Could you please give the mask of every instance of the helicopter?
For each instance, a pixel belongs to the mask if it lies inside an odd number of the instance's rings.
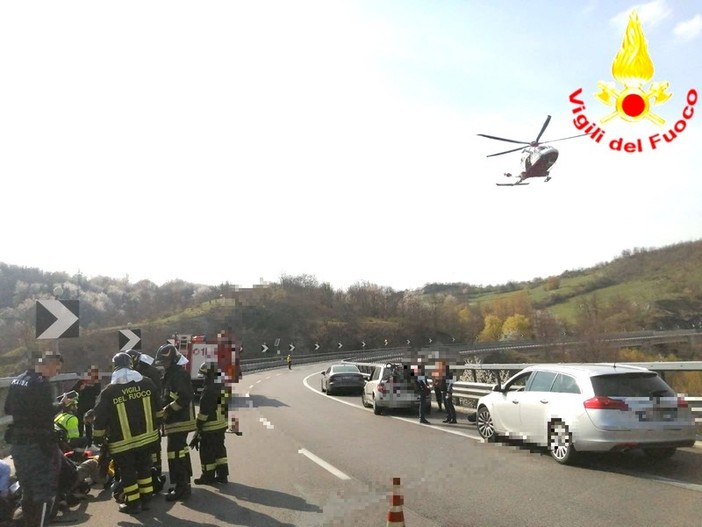
[[[518,180],[513,183],[497,183],[497,186],[519,186],[528,185],[530,182],[523,182],[527,179],[535,177],[543,177],[545,182],[550,181],[551,177],[549,171],[558,158],[559,153],[557,149],[546,144],[559,141],[580,137],[587,134],[582,134],[540,143],[539,140],[546,129],[551,119],[549,114],[535,140],[531,142],[519,141],[483,134],[476,134],[480,136],[496,140],[526,145],[526,147],[521,147],[489,155],[486,157],[492,157],[522,150],[521,164],[522,168],[522,172],[517,176]],[[505,177],[512,177],[512,173],[505,173]]]

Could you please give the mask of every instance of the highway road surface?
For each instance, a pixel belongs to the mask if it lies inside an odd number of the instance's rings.
[[[655,463],[636,453],[590,456],[580,466],[560,466],[546,454],[510,446],[480,443],[474,426],[462,418],[457,425],[442,424],[443,415],[430,415],[431,426],[420,425],[414,415],[403,413],[377,416],[362,407],[358,395],[328,396],[320,392],[320,373],[328,363],[248,374],[236,388],[243,437],[227,434],[231,482],[226,486],[195,486],[187,502],[167,503],[162,496],[154,498],[150,510],[133,517],[119,512],[109,493],[94,489],[85,501],[60,518],[65,525],[182,527],[187,526],[309,527],[386,526],[393,477],[400,477],[404,516],[407,527],[549,527],[702,526],[702,449],[682,449],[670,460]],[[192,454],[195,477],[200,474],[198,452]]]

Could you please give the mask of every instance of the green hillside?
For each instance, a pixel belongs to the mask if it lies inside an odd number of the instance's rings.
[[[214,336],[220,329],[232,330],[250,357],[260,352],[263,343],[272,344],[277,338],[283,351],[293,342],[298,354],[316,349],[336,350],[340,341],[346,350],[358,350],[364,341],[367,348],[404,345],[409,339],[414,347],[451,343],[471,344],[477,340],[533,339],[546,340],[568,335],[702,327],[702,240],[656,249],[624,251],[620,257],[592,268],[564,271],[562,275],[484,287],[466,283],[428,284],[417,290],[398,291],[371,283],[358,283],[341,292],[309,275],[281,277],[279,283],[243,290],[226,284],[211,286],[175,281],[159,286],[145,280],[132,285],[127,279],[94,278],[15,267],[0,263],[0,375],[14,375],[31,357],[57,344],[35,339],[34,326],[36,299],[50,298],[58,283],[70,298],[80,298],[80,338],[60,340],[60,348],[71,371],[86,370],[92,363],[105,368],[118,348],[118,330],[129,327],[142,329],[143,350],[151,352],[176,332]]]

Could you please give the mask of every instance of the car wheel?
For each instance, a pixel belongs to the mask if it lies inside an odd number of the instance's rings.
[[[576,456],[576,452],[572,442],[572,434],[566,424],[559,420],[555,420],[548,424],[548,446],[549,452],[554,460],[561,464],[567,465],[574,463]]]
[[[326,392],[327,395],[332,395],[332,391],[330,387],[327,387]]]
[[[489,442],[494,442],[496,438],[495,429],[491,415],[487,407],[481,406],[477,412],[476,424],[478,432],[483,439]]]
[[[373,411],[375,415],[381,415],[382,411],[382,410],[376,403],[376,401],[373,397],[372,405]]]
[[[646,456],[654,460],[660,460],[667,459],[671,457],[675,454],[677,449],[674,447],[669,447],[667,448],[644,448],[643,450]]]
[[[321,383],[321,390],[323,393],[327,391],[325,390],[323,380]]]

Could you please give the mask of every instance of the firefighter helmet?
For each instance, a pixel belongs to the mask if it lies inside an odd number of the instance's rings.
[[[120,352],[116,354],[112,357],[113,370],[125,368],[133,368],[132,359],[128,353],[124,352]]]
[[[176,348],[173,344],[168,343],[163,345],[157,350],[155,360],[156,364],[162,364],[169,363],[173,362],[177,360],[179,354]]]
[[[218,372],[216,362],[207,361],[203,362],[198,371],[199,376],[207,378],[214,378]]]
[[[136,366],[140,358],[141,354],[138,350],[130,349],[125,352],[131,359],[133,367],[137,367]]]

